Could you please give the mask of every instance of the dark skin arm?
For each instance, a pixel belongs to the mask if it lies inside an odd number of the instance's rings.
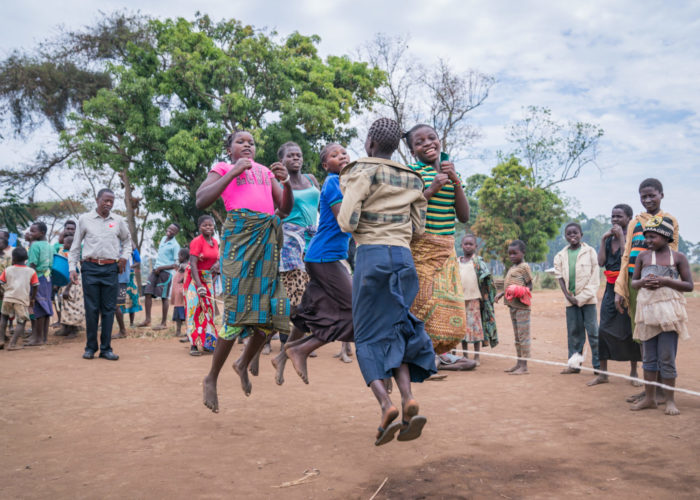
[[[37,294],[38,286],[33,286],[31,287],[30,298],[30,308],[34,306],[35,302],[36,294]]]
[[[600,246],[597,253],[598,265],[601,267],[603,267],[607,258],[606,247],[606,239],[612,236],[612,229],[606,232],[602,237]]]
[[[189,260],[191,271],[191,275],[199,294],[199,288],[203,286],[200,277],[198,267],[198,257],[195,255],[191,255]]]
[[[578,302],[577,301],[567,288],[565,282],[563,278],[559,278],[558,282],[562,291],[563,292],[565,297],[572,305],[577,306],[578,306]]]
[[[496,304],[505,294],[505,292],[500,292],[495,296],[494,301]],[[532,281],[528,281],[525,286],[531,291],[532,291],[533,287],[533,283]]]
[[[430,187],[424,190],[424,196],[428,200],[438,192],[442,187],[450,182],[454,184],[455,192],[455,210],[457,219],[463,223],[469,221],[470,211],[469,204],[465,193],[460,184],[460,180],[457,174],[453,163],[448,161],[443,161],[440,165],[439,172],[434,179]]]
[[[66,299],[66,301],[69,297],[69,293],[73,284],[72,280],[64,289],[63,293],[62,294],[63,299]]]
[[[638,257],[637,262],[640,262],[635,267],[631,282],[631,286],[636,289],[645,288],[654,290],[663,287],[668,287],[676,290],[680,292],[692,292],[694,285],[692,275],[688,261],[684,254],[673,251],[673,256],[676,267],[680,275],[680,280],[673,279],[669,277],[661,277],[652,275],[648,275],[641,279],[641,271],[645,265],[649,265],[651,252],[642,252]]]

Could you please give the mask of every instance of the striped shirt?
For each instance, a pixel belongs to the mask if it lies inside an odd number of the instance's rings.
[[[455,233],[455,220],[456,216],[455,205],[455,185],[449,182],[430,198],[428,202],[425,231],[427,233],[443,235],[451,235]],[[425,184],[425,189],[429,188],[438,173],[432,165],[427,165],[419,161],[408,166],[420,174]],[[460,182],[462,189],[466,187],[464,183]]]
[[[631,241],[631,245],[629,257],[628,270],[630,274],[634,274],[636,258],[639,254],[647,249],[646,243],[641,222],[637,221],[634,227]]]

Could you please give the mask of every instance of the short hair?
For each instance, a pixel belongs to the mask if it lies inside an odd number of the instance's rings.
[[[210,219],[213,221],[215,220],[213,216],[209,214],[204,214],[199,217],[197,223],[197,227],[199,228],[204,221]]]
[[[576,227],[582,235],[583,233],[582,228],[580,224],[577,222],[571,221],[573,222],[569,222],[565,227],[564,230],[565,234],[569,227]]]
[[[469,238],[470,238],[474,239],[475,243],[477,240],[477,236],[470,232],[468,232],[462,237],[461,241],[464,241],[464,239]]]
[[[402,136],[400,126],[395,120],[388,118],[378,118],[371,126],[368,132],[368,138],[376,143],[379,152],[385,154],[393,154],[398,147]]]
[[[627,217],[631,219],[634,215],[633,209],[629,205],[625,204],[618,204],[613,207],[613,210],[618,209],[622,210],[627,216]]]
[[[659,192],[659,193],[663,193],[663,188],[662,184],[658,179],[654,178],[647,178],[641,182],[639,188],[639,193],[644,188],[652,188]]]
[[[180,229],[181,231],[181,225],[176,222],[171,222],[170,226],[171,225],[175,225],[179,232]]]
[[[103,188],[99,190],[97,194],[97,199],[99,199],[106,193],[108,193],[114,195],[114,193],[111,189],[107,188]]]
[[[5,235],[3,236],[9,239],[10,235],[9,231],[4,230],[0,230],[0,235]]]
[[[236,136],[241,133],[247,133],[251,135],[252,137],[252,133],[251,133],[247,130],[239,130],[235,129],[225,136],[224,141],[224,149],[226,152],[230,148],[234,141]]]
[[[28,256],[27,252],[25,248],[21,246],[17,246],[12,252],[12,259],[17,262],[23,262],[27,260]]]
[[[329,154],[332,148],[337,147],[342,147],[342,145],[338,143],[332,142],[333,143],[326,144],[320,153],[320,164],[322,165],[327,162],[326,161]]]
[[[286,154],[286,150],[292,147],[296,147],[300,149],[301,151],[301,148],[297,143],[292,141],[288,141],[281,145],[278,150],[277,153],[278,160],[282,160],[285,154]]]
[[[181,247],[178,253],[178,255],[185,253],[189,259],[190,253],[189,248],[185,247]]]
[[[46,225],[43,221],[36,221],[31,225],[35,225],[42,234],[46,235],[48,230],[48,229]]]
[[[431,126],[427,124],[417,124],[404,134],[404,137],[408,146],[411,150],[413,149],[412,144],[413,135],[414,135],[416,131],[422,128],[428,128],[432,130],[437,133],[437,131]]]
[[[518,239],[511,241],[507,248],[516,247],[517,247],[521,253],[525,254],[526,250],[526,245],[522,240]]]
[[[77,227],[77,223],[74,220],[70,219],[64,222],[64,228],[70,225]]]

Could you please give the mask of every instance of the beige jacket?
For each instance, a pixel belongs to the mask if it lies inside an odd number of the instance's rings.
[[[581,248],[577,256],[575,274],[575,298],[580,306],[591,304],[597,304],[597,295],[600,285],[600,277],[596,250],[584,242],[581,242]],[[569,286],[569,264],[568,254],[569,244],[565,248],[555,255],[554,260],[555,278],[564,280],[567,290]],[[567,306],[572,305],[565,299]]]
[[[425,226],[427,202],[423,194],[424,184],[420,175],[408,167],[390,160],[379,158],[362,158],[345,166],[340,174],[340,188],[344,195],[337,220],[342,231],[351,232],[358,246],[368,244],[410,247],[410,242],[414,234],[423,234]]]

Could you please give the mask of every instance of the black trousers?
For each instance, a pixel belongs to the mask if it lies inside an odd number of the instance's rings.
[[[85,307],[87,338],[86,349],[94,352],[98,351],[97,334],[98,323],[101,314],[101,332],[99,348],[101,352],[111,351],[111,336],[118,293],[118,264],[99,265],[95,263],[84,261],[81,266],[81,270]]]

